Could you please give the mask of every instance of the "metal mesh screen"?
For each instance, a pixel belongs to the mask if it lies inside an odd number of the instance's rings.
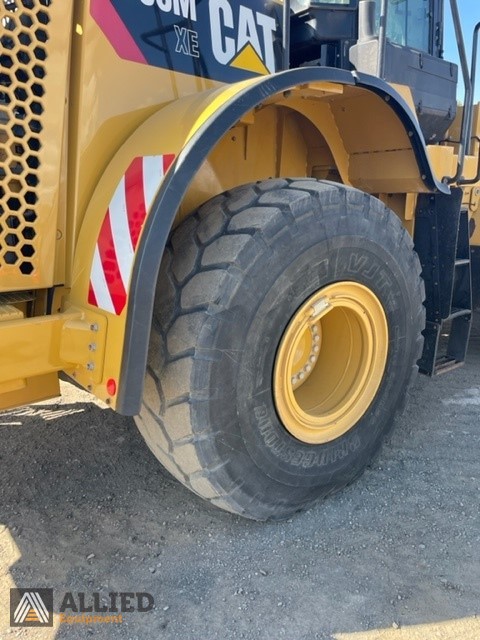
[[[50,15],[49,10],[53,0],[0,0],[1,29],[0,34],[0,274],[3,264],[18,266],[18,275],[31,276],[37,267],[35,222],[37,218],[36,207],[40,185],[40,164],[39,153],[42,143],[41,137],[45,90],[44,81],[47,72],[46,65],[48,49]]]

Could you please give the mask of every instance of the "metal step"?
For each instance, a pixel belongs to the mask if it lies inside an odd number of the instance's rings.
[[[461,308],[452,307],[452,309],[451,313],[447,319],[443,322],[447,322],[454,319],[455,318],[463,316],[471,315],[472,314],[472,310],[471,309]]]
[[[434,375],[440,375],[461,367],[464,363],[464,361],[458,361],[453,358],[450,358],[446,356],[437,359],[435,366]]]
[[[0,304],[0,322],[23,319],[24,315],[23,312],[16,307],[12,305],[6,304]]]
[[[35,300],[35,292],[31,291],[20,291],[18,292],[9,292],[0,294],[0,305],[8,305],[13,304],[24,303],[29,302]]]

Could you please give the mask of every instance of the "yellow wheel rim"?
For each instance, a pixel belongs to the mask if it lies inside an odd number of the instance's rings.
[[[329,285],[315,293],[300,307],[291,320],[280,342],[274,369],[274,398],[278,413],[286,429],[298,440],[311,444],[319,444],[331,441],[343,435],[359,421],[373,401],[383,378],[388,350],[388,328],[385,313],[379,300],[371,290],[361,284],[346,281]]]

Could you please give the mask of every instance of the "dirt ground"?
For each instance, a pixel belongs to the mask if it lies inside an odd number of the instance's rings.
[[[419,378],[406,410],[378,459],[356,484],[308,512],[282,524],[257,524],[211,509],[163,473],[137,433],[133,420],[119,417],[74,387],[63,385],[64,399],[0,414],[1,457],[0,554],[0,637],[40,640],[94,638],[189,640],[271,639],[306,640],[478,640],[480,636],[480,332],[475,333],[467,366],[435,381]],[[65,592],[147,591],[153,595],[156,607],[148,613],[126,613],[122,624],[78,625],[59,624],[59,601]],[[14,586],[54,588],[54,628],[30,630],[9,628],[9,588]]]

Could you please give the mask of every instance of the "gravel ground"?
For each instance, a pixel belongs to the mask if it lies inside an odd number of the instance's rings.
[[[64,399],[0,414],[1,453],[0,560],[0,638],[65,639],[98,638],[188,640],[272,639],[305,640],[478,640],[480,636],[480,461],[480,337],[477,331],[466,367],[432,381],[420,377],[411,395],[410,402],[378,459],[356,484],[304,514],[280,524],[256,524],[212,509],[164,474],[136,432],[134,423],[91,401],[85,393],[64,383]],[[59,625],[58,603],[64,592],[148,591],[156,598],[152,612],[125,614],[123,624],[80,626]],[[8,618],[9,587],[54,587],[55,616],[53,629],[10,629]]]

